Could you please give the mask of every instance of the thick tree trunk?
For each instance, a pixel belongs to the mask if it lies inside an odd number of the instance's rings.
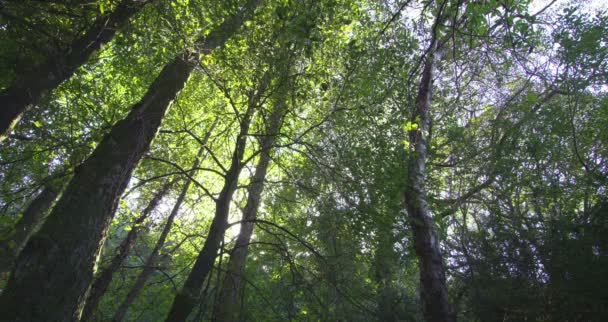
[[[59,195],[62,187],[49,182],[43,189],[31,202],[23,212],[22,217],[16,225],[14,234],[9,238],[0,242],[0,272],[5,272],[10,270],[13,263],[29,239],[39,228],[44,220],[45,216]]]
[[[0,297],[0,321],[38,321],[42,320],[71,321],[79,319],[93,277],[94,267],[120,196],[127,184],[133,170],[153,139],[170,104],[184,86],[193,68],[193,64],[189,62],[189,54],[181,54],[165,66],[140,102],[136,104],[126,118],[118,122],[99,144],[91,156],[80,166],[40,232],[31,239],[18,258],[13,272],[5,290]],[[207,36],[199,41],[201,53],[205,54],[222,45],[243,23],[244,17],[238,15],[227,19]],[[61,296],[56,295],[61,289]]]
[[[450,309],[443,262],[436,230],[431,211],[427,202],[426,192],[424,186],[426,173],[427,139],[430,122],[429,117],[432,95],[433,72],[435,68],[437,52],[435,43],[427,54],[417,97],[417,105],[410,122],[418,124],[418,128],[409,131],[410,141],[413,147],[413,152],[410,158],[408,169],[409,179],[406,183],[405,198],[405,206],[410,219],[413,234],[415,251],[419,260],[419,265],[421,286],[421,295],[425,319],[429,322],[436,322],[455,321]]]
[[[216,306],[216,321],[237,321],[242,285],[242,277],[248,253],[248,248],[251,238],[264,186],[264,182],[269,164],[271,160],[271,150],[276,140],[276,136],[281,127],[285,111],[285,106],[286,92],[283,88],[282,94],[277,101],[276,106],[271,114],[268,128],[260,143],[260,158],[255,168],[256,170],[249,187],[247,203],[243,211],[242,220],[238,237],[234,247],[231,251],[227,271],[221,288],[218,302]]]
[[[175,181],[168,181],[155,194],[141,214],[135,221],[131,229],[128,233],[126,237],[115,251],[115,255],[108,266],[104,268],[102,272],[98,275],[93,283],[83,311],[81,321],[89,321],[92,317],[94,312],[103,296],[107,290],[113,278],[114,274],[120,267],[129,254],[135,243],[141,229],[141,225],[149,216],[172,186]]]
[[[4,321],[33,321],[43,319],[61,321],[78,320],[92,279],[94,266],[104,241],[106,232],[121,194],[124,190],[137,163],[150,144],[170,103],[184,85],[193,67],[181,55],[165,67],[142,100],[135,106],[127,117],[116,124],[100,143],[90,157],[76,169],[74,176],[43,227],[28,243],[17,260],[13,273],[4,292],[0,298],[0,318]]]
[[[118,5],[114,11],[95,20],[90,28],[82,37],[75,39],[65,52],[49,58],[37,66],[27,69],[31,71],[18,76],[13,85],[0,93],[0,141],[5,139],[26,110],[37,103],[44,95],[67,79],[96,52],[113,38],[117,31],[142,7],[142,1],[124,0]]]
[[[265,77],[258,89],[255,97],[250,98],[247,110],[240,123],[240,130],[231,159],[231,164],[227,172],[224,177],[224,185],[216,201],[216,206],[215,215],[213,219],[203,248],[199,254],[193,267],[184,285],[175,298],[166,321],[171,322],[185,321],[196,305],[203,284],[213,266],[227,227],[227,223],[232,197],[237,187],[238,179],[241,170],[243,166],[242,161],[244,155],[246,144],[246,140],[254,110],[259,103],[260,97],[265,90],[267,81]]]

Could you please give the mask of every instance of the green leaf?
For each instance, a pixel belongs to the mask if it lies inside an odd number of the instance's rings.
[[[405,124],[404,129],[404,130],[409,132],[410,131],[417,130],[419,127],[417,123],[413,123],[410,121],[409,121]]]

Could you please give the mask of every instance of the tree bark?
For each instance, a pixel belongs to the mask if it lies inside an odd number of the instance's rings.
[[[153,139],[170,104],[184,86],[194,66],[189,60],[190,54],[184,53],[179,55],[164,67],[140,102],[136,104],[126,118],[116,123],[87,160],[80,166],[40,232],[31,239],[19,257],[5,290],[0,297],[0,321],[37,321],[41,320],[70,321],[79,320],[93,277],[94,267],[120,196],[127,184],[133,170]],[[244,16],[239,14],[228,18],[207,36],[198,41],[200,53],[207,54],[227,41],[244,22]],[[62,290],[61,296],[57,296],[58,290]]]
[[[81,37],[75,39],[65,51],[52,57],[32,68],[28,68],[29,72],[18,76],[13,85],[0,93],[0,141],[5,139],[26,110],[37,103],[48,92],[52,90],[68,78],[96,52],[107,43],[112,40],[116,33],[142,6],[143,1],[123,0],[111,14],[101,16],[95,20],[89,30]]]
[[[410,141],[413,149],[408,168],[409,179],[406,183],[405,196],[405,207],[410,218],[411,227],[413,232],[414,246],[419,262],[421,295],[425,319],[429,322],[436,322],[455,321],[449,305],[444,266],[436,229],[428,203],[424,184],[426,173],[427,139],[430,124],[429,113],[432,97],[433,74],[437,58],[437,44],[433,38],[431,48],[427,55],[417,96],[416,108],[410,122],[417,124],[418,128],[409,131]]]
[[[43,319],[62,321],[78,320],[92,279],[94,266],[104,241],[106,232],[120,198],[137,163],[150,144],[170,103],[185,83],[193,66],[180,56],[165,67],[140,103],[136,104],[126,118],[116,123],[87,160],[76,169],[74,176],[43,227],[28,243],[19,257],[5,291],[0,298],[0,315],[4,321],[31,321]],[[62,296],[57,296],[58,290],[62,290]],[[39,290],[33,294],[30,290]]]
[[[10,270],[15,260],[29,239],[39,228],[44,220],[45,216],[54,203],[61,191],[62,187],[49,182],[38,195],[32,200],[23,213],[22,217],[16,225],[14,234],[6,240],[0,241],[0,272],[5,272]]]
[[[184,285],[175,298],[166,321],[171,322],[185,321],[196,305],[202,286],[207,276],[213,267],[219,249],[227,227],[227,223],[232,197],[237,188],[238,178],[243,167],[242,159],[244,155],[246,144],[246,139],[255,109],[259,103],[261,95],[265,90],[267,85],[267,74],[262,81],[255,95],[250,99],[247,110],[244,115],[240,123],[240,130],[231,159],[231,163],[226,174],[224,176],[224,185],[216,201],[215,215],[212,221],[207,238]]]
[[[102,272],[98,275],[92,285],[91,290],[86,301],[81,321],[89,321],[92,317],[101,299],[107,290],[113,278],[114,274],[120,267],[129,254],[135,243],[140,231],[141,225],[149,216],[173,185],[174,181],[168,181],[156,193],[138,218],[134,222],[132,227],[125,238],[118,247],[115,255],[108,266],[104,268]]]
[[[276,105],[270,117],[269,126],[265,134],[260,143],[260,158],[255,168],[256,170],[249,187],[247,203],[244,209],[239,233],[235,245],[230,254],[227,272],[224,278],[217,305],[215,321],[237,321],[242,285],[242,277],[248,253],[248,248],[251,238],[264,186],[264,182],[269,164],[271,160],[271,150],[276,140],[276,136],[280,129],[283,121],[285,110],[286,91],[283,87],[280,97],[276,100]]]

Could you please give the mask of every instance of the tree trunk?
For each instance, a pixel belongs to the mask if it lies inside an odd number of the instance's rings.
[[[0,297],[0,321],[36,321],[43,320],[66,321],[79,320],[92,280],[94,267],[120,196],[127,184],[133,170],[153,139],[170,104],[184,86],[193,68],[193,64],[189,62],[190,55],[184,52],[165,66],[140,102],[136,104],[126,118],[116,123],[87,160],[80,166],[41,231],[32,238],[19,257],[5,290]],[[244,20],[243,16],[237,15],[227,19],[206,37],[197,42],[202,45],[198,52],[206,54],[220,46],[237,31]],[[57,296],[57,290],[62,290],[62,296]]]
[[[61,321],[78,320],[93,276],[94,265],[100,252],[109,225],[121,194],[124,190],[137,163],[150,144],[170,103],[185,84],[192,67],[181,55],[165,67],[142,100],[132,110],[126,118],[118,122],[104,138],[89,158],[75,170],[75,174],[44,226],[29,242],[17,260],[14,271],[5,291],[0,298],[0,316],[7,321],[27,321],[45,319]],[[57,296],[57,290],[62,290],[62,296]],[[39,290],[33,294],[30,290]]]
[[[0,241],[0,272],[10,271],[13,263],[29,239],[39,228],[44,220],[45,216],[59,195],[62,187],[49,183],[43,189],[32,201],[27,207],[23,213],[22,217],[16,225],[14,234],[6,240]]]
[[[92,285],[91,290],[85,304],[81,321],[89,321],[92,317],[94,312],[103,296],[107,290],[113,278],[114,273],[119,269],[121,265],[127,257],[135,244],[137,238],[142,224],[149,216],[172,186],[175,181],[168,181],[154,196],[150,201],[139,217],[135,220],[133,225],[126,237],[121,243],[115,252],[116,252],[110,263],[96,278]]]
[[[254,228],[254,222],[257,217],[257,213],[264,187],[264,182],[269,164],[271,160],[271,150],[276,140],[276,136],[281,127],[285,111],[286,90],[283,89],[280,96],[276,102],[277,105],[274,109],[270,117],[270,124],[265,134],[260,143],[260,158],[255,168],[256,170],[249,187],[247,203],[243,211],[242,221],[239,234],[235,245],[230,254],[227,272],[226,272],[216,307],[216,321],[237,321],[242,285],[242,277],[248,253],[248,248]]]
[[[114,316],[113,321],[122,321],[126,315],[128,309],[139,294],[145,285],[145,284],[156,268],[155,266],[158,259],[160,250],[163,246],[170,231],[175,218],[186,196],[192,182],[191,178],[195,173],[197,168],[198,168],[205,149],[204,147],[207,143],[217,122],[217,117],[210,129],[206,134],[201,145],[202,145],[197,155],[191,171],[188,178],[186,178],[181,192],[168,218],[164,228],[145,264],[142,271],[138,276],[134,285],[123,302],[121,303]]]
[[[172,210],[168,217],[162,232],[153,249],[146,261],[144,266],[137,278],[135,283],[119,307],[114,316],[113,321],[123,321],[128,309],[139,294],[145,285],[145,284],[156,268],[155,266],[159,257],[160,251],[164,245],[167,237],[172,227],[174,220],[177,215],[186,196],[192,181],[189,177],[184,180],[184,185]],[[196,168],[198,168],[204,148],[201,146],[193,166],[193,170],[189,174],[189,176],[193,176]]]
[[[96,52],[113,38],[118,30],[141,8],[143,2],[130,0],[123,0],[112,13],[100,17],[94,21],[91,27],[82,37],[75,39],[65,51],[52,57],[32,68],[28,68],[29,72],[18,76],[11,87],[4,90],[0,93],[0,141],[5,139],[26,110],[37,103],[48,92],[52,90],[68,78]]]
[[[421,295],[425,319],[429,322],[436,322],[455,321],[450,309],[444,268],[437,233],[429,206],[426,199],[426,192],[424,186],[426,172],[427,138],[430,123],[429,118],[429,112],[432,96],[433,70],[434,72],[437,56],[437,47],[435,39],[433,39],[431,49],[427,54],[417,97],[416,108],[412,116],[411,122],[418,124],[418,128],[409,131],[410,141],[413,149],[408,168],[409,179],[406,183],[405,198],[405,204],[412,228],[415,249],[419,262]]]
[[[262,94],[265,90],[267,81],[267,74],[258,88],[257,93],[250,99],[247,110],[240,123],[240,130],[231,159],[231,164],[227,172],[224,177],[224,185],[216,201],[216,206],[215,215],[211,224],[208,235],[202,250],[199,254],[193,267],[184,285],[175,298],[166,321],[171,322],[185,321],[195,306],[203,284],[207,276],[213,267],[220,245],[223,240],[225,231],[227,227],[227,223],[232,197],[237,187],[238,179],[241,170],[243,166],[242,161],[246,145],[246,140],[254,110],[258,105]]]

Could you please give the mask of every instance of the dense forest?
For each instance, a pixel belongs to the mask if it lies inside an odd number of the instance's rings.
[[[608,6],[601,1],[527,0],[0,0],[0,321],[608,321]]]

